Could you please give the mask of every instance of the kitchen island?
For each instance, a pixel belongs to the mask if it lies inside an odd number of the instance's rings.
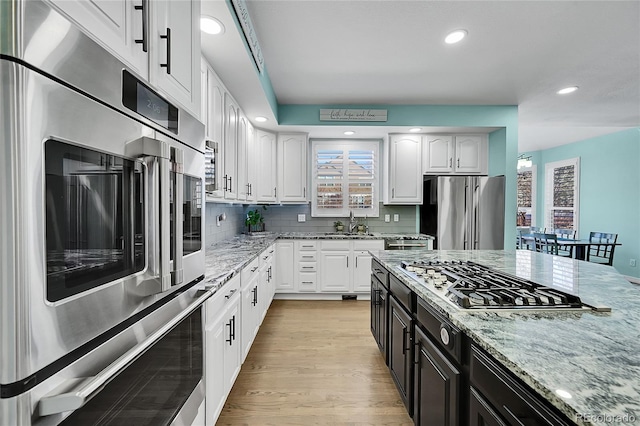
[[[640,418],[640,287],[627,281],[611,267],[527,251],[506,252],[502,251],[373,251],[373,257],[393,275],[414,292],[421,301],[426,303],[463,332],[476,345],[489,354],[510,372],[572,421],[580,425],[605,424],[639,424]],[[610,307],[612,312],[572,311],[509,311],[471,312],[459,309],[439,297],[424,285],[412,279],[399,269],[401,261],[427,261],[431,260],[450,260],[471,261],[548,286],[555,286],[567,292],[576,294],[588,305]]]

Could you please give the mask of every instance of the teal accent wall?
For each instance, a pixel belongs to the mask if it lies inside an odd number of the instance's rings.
[[[375,105],[351,104],[349,105],[280,105],[278,110],[279,124],[284,125],[316,126],[321,125],[331,126],[347,124],[351,126],[415,126],[472,127],[487,127],[500,129],[489,134],[489,175],[506,175],[505,202],[505,231],[504,246],[506,250],[515,249],[516,221],[516,167],[518,151],[517,128],[518,130],[517,106],[473,105]],[[320,121],[319,109],[387,109],[387,122],[358,122]]]
[[[618,240],[622,245],[616,248],[614,259],[614,267],[622,274],[640,279],[640,127],[620,132],[581,141],[541,151],[526,153],[537,166],[537,204],[536,209],[538,226],[544,226],[544,208],[545,164],[580,156],[579,233],[580,238],[588,239],[590,231],[618,233]],[[629,259],[636,259],[636,267],[630,267]]]

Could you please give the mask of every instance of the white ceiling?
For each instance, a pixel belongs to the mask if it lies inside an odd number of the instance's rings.
[[[247,5],[262,51],[268,73],[279,104],[402,104],[519,105],[519,148],[521,152],[548,148],[633,127],[640,127],[640,1],[491,1],[287,0],[246,0]],[[277,127],[248,55],[236,30],[225,2],[220,0],[202,0],[203,13],[218,17],[228,29],[223,36],[202,36],[203,53],[250,118],[257,114],[270,117],[271,124],[257,126],[277,130],[308,130],[311,137],[341,137],[346,127]],[[407,131],[406,127],[358,127],[356,137],[379,137],[388,132]],[[449,31],[461,28],[468,30],[468,37],[457,45],[447,45],[442,41]],[[571,84],[581,87],[576,93],[561,96],[554,92]]]

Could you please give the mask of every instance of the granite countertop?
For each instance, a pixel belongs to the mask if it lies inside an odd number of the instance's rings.
[[[515,374],[579,425],[606,424],[637,424],[640,420],[640,286],[632,284],[611,267],[528,251],[370,251],[375,257],[392,273],[416,292],[421,298],[447,316],[452,322]],[[469,260],[540,283],[557,286],[566,291],[578,294],[585,304],[610,306],[612,312],[512,312],[470,312],[457,309],[441,299],[424,286],[397,270],[401,260],[437,260]],[[556,391],[565,391],[569,396],[560,396]]]
[[[279,233],[269,232],[260,232],[249,234],[241,234],[229,239],[207,246],[205,253],[205,278],[202,285],[219,289],[230,279],[241,272],[244,267],[251,262],[261,253],[278,239],[395,239],[433,239],[432,236],[421,234],[404,234],[378,233],[356,234],[313,232],[283,232]]]

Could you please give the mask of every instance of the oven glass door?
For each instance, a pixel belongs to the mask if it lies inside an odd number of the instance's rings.
[[[178,211],[182,212],[182,234],[183,256],[200,251],[202,248],[202,179],[186,175],[183,175],[183,198],[182,209]],[[170,238],[170,260],[173,261],[175,257],[175,246],[174,223],[175,219],[174,214],[175,210],[173,206],[175,198],[173,190],[170,197],[170,209],[171,213],[170,218],[171,223],[170,227],[171,231]],[[171,183],[170,187],[174,189],[175,181],[175,173],[171,173]]]
[[[155,426],[172,424],[176,416],[193,419],[195,413],[185,413],[183,408],[203,378],[203,361],[202,310],[201,306],[176,326],[110,382],[93,398],[82,407],[65,419],[62,425],[144,425]]]
[[[145,267],[145,241],[144,168],[141,162],[128,159],[53,140],[46,140],[45,144],[46,232],[47,301],[55,302],[142,271]]]

